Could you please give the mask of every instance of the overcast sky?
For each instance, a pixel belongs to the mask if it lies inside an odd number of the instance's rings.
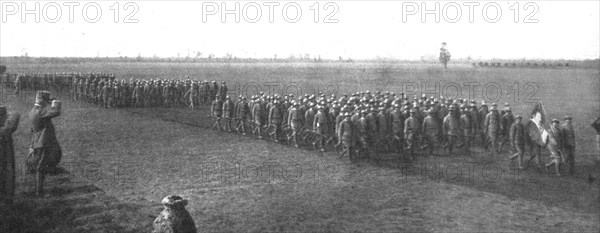
[[[427,15],[422,19],[422,1],[333,1],[325,8],[327,1],[319,1],[318,23],[314,23],[315,1],[279,2],[279,6],[273,6],[273,23],[269,19],[270,6],[278,2],[237,1],[240,5],[240,21],[235,23],[235,14],[226,15],[224,23],[221,18],[222,6],[220,1],[132,1],[132,5],[125,9],[125,2],[120,2],[118,16],[113,9],[116,1],[96,1],[103,13],[97,17],[92,3],[88,5],[86,16],[89,21],[99,20],[94,23],[87,22],[83,15],[84,1],[73,7],[73,23],[69,18],[69,6],[78,3],[38,1],[40,22],[35,22],[35,14],[24,15],[22,2],[1,0],[2,19],[0,27],[0,56],[19,56],[26,53],[30,56],[88,57],[141,56],[178,57],[195,56],[197,51],[202,52],[202,57],[212,54],[222,58],[227,52],[237,57],[272,57],[276,54],[281,58],[302,54],[319,55],[324,58],[350,57],[356,59],[383,57],[406,59],[436,58],[442,41],[448,42],[448,48],[454,58],[495,58],[592,59],[600,57],[600,1],[532,1],[528,6],[526,1],[515,2],[511,1],[481,2],[461,2],[439,1],[440,21],[436,23],[435,14]],[[292,21],[297,18],[297,23],[287,22],[282,11],[287,2],[287,20]],[[137,9],[130,19],[135,23],[124,23],[126,16],[133,12]],[[435,9],[435,2],[428,1],[425,6],[430,10]],[[30,10],[35,10],[34,2],[28,1],[25,6]],[[235,8],[234,1],[228,1],[226,7],[231,10]],[[297,17],[294,6],[299,6],[303,13]],[[325,23],[324,18],[331,13],[330,23]],[[473,23],[468,17],[473,8]],[[261,9],[261,17],[257,18],[257,9]],[[496,14],[496,8],[501,9],[501,15]],[[57,9],[61,10],[61,17],[57,17]],[[457,18],[457,11],[461,10],[461,18]],[[483,9],[487,5],[487,14]],[[527,17],[530,23],[524,23]]]

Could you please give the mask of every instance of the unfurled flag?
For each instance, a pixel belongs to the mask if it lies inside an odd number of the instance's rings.
[[[541,146],[545,146],[549,136],[547,131],[545,128],[546,118],[546,112],[541,102],[534,106],[534,108],[532,112],[530,121],[526,125],[527,132],[532,140],[532,141]]]

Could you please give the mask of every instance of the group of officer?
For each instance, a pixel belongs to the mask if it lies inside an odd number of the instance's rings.
[[[105,107],[188,107],[195,110],[201,105],[209,105],[213,128],[230,132],[236,131],[244,135],[251,132],[261,138],[266,134],[278,142],[283,138],[298,148],[300,144],[310,142],[321,151],[326,151],[327,145],[332,145],[340,154],[354,160],[360,155],[369,157],[383,151],[393,151],[404,154],[406,158],[413,159],[418,151],[434,155],[435,148],[442,148],[444,152],[453,155],[459,150],[469,156],[475,144],[494,155],[500,153],[507,144],[509,151],[515,151],[509,158],[518,160],[518,168],[523,168],[524,147],[528,142],[522,116],[513,114],[508,102],[501,107],[496,104],[464,99],[450,99],[423,96],[410,98],[402,93],[364,91],[338,97],[334,94],[329,96],[324,94],[295,96],[291,94],[281,96],[262,93],[248,97],[241,95],[234,99],[227,95],[228,89],[225,81],[221,83],[186,79],[139,79],[119,80],[112,74],[95,73],[85,74],[63,74],[20,75],[15,82],[17,91],[39,77],[38,83],[59,87],[67,82],[72,100],[86,101]],[[566,116],[564,126],[555,126],[559,119],[553,119],[550,135],[559,141],[561,155],[559,163],[553,158],[546,168],[556,164],[557,170],[560,163],[568,161],[571,173],[574,169],[575,133],[571,122],[573,118]],[[542,166],[538,155],[537,166]]]

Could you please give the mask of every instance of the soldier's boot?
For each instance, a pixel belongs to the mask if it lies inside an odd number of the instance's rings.
[[[466,155],[470,156],[471,155],[471,151],[470,146],[471,148],[471,144],[470,140],[466,139],[468,140],[465,143],[465,151]]]
[[[36,172],[35,185],[36,183],[35,190],[35,194],[38,195],[43,195],[44,191],[43,190],[43,183],[45,179],[45,175],[43,172],[39,171]]]
[[[299,148],[298,139],[297,141],[298,133],[296,132],[293,133],[293,138],[294,146],[297,148]]]
[[[314,140],[314,138],[310,140],[313,142],[311,143],[313,147],[313,148],[316,152],[318,149],[318,140]]]
[[[263,139],[262,134],[262,128],[259,124],[259,126],[257,126],[255,130],[256,130],[258,134],[258,138],[261,139]]]
[[[279,142],[278,128],[276,127],[273,132],[274,142]]]
[[[242,135],[246,136],[244,135],[248,134],[246,132],[246,128],[245,121],[242,120],[240,125],[242,133]]]
[[[239,119],[236,125],[236,131],[241,134],[242,133],[241,129],[242,125],[241,119],[240,121]]]

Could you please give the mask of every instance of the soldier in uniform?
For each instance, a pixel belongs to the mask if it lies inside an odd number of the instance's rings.
[[[366,140],[368,144],[369,149],[373,152],[375,153],[376,152],[375,148],[375,144],[378,140],[377,135],[378,130],[377,119],[377,109],[371,105],[372,106],[369,110],[367,116],[365,117],[367,125],[367,135]]]
[[[416,119],[417,112],[418,112],[416,108],[412,108],[410,111],[410,117],[407,118],[404,123],[404,138],[407,140],[408,148],[406,148],[410,150],[410,158],[414,160],[414,149],[415,151],[417,145],[417,141],[419,137],[419,132],[421,131],[419,122],[417,118]]]
[[[263,111],[264,111],[262,102],[264,102],[264,100],[262,99],[258,99],[253,105],[251,112],[252,112],[252,118],[254,122],[255,127],[253,131],[253,134],[257,132],[258,132],[258,138],[260,139],[264,138],[262,136],[263,114],[264,115]]]
[[[563,153],[564,151],[566,161],[569,166],[569,174],[572,175],[575,173],[575,159],[576,143],[575,130],[572,124],[572,119],[569,115],[564,118],[565,122],[561,128],[563,135]]]
[[[242,131],[242,135],[246,135],[246,124],[247,118],[250,112],[249,106],[247,102],[246,101],[246,97],[242,97],[240,102],[238,105],[237,109],[237,113],[239,120],[239,124],[238,129],[235,129],[239,132]]]
[[[319,145],[321,149],[320,150],[321,152],[325,152],[325,140],[324,136],[328,134],[327,129],[328,125],[328,120],[329,116],[328,115],[325,111],[325,109],[323,105],[319,105],[317,114],[314,116],[313,127],[314,131],[319,134],[322,135],[319,139],[318,144]]]
[[[229,96],[227,96],[225,97],[225,101],[223,104],[223,116],[225,119],[224,131],[225,130],[230,132],[232,131],[231,124],[232,121],[234,116],[234,104],[231,100]]]
[[[351,120],[352,114],[349,112],[344,113],[345,119],[339,123],[338,138],[341,140],[337,143],[343,146],[342,154],[339,156],[342,156],[347,153],[352,162],[355,157],[354,155],[355,151],[354,146],[354,142],[355,132],[354,125]]]
[[[222,83],[220,87],[219,86],[219,90],[218,92],[222,99],[223,98],[226,96],[227,96],[228,88],[225,81],[222,81]]]
[[[517,152],[511,156],[510,157],[511,161],[518,157],[518,163],[519,169],[524,169],[523,164],[522,166],[523,160],[524,149],[525,143],[525,129],[522,123],[522,118],[524,118],[520,115],[515,116],[515,121],[512,125],[509,132],[511,145]]]
[[[474,123],[469,110],[467,109],[466,104],[463,104],[463,106],[461,106],[462,114],[460,118],[460,125],[462,130],[463,136],[463,143],[465,151],[467,155],[471,155],[471,144],[473,140],[474,133],[474,129],[473,125]]]
[[[279,133],[281,132],[283,119],[283,115],[282,110],[280,104],[278,100],[275,100],[269,110],[268,120],[271,128],[272,126],[273,128],[273,135],[275,142],[279,142]]]
[[[312,101],[308,103],[308,107],[306,110],[304,114],[304,128],[308,130],[313,130],[313,126],[314,118],[316,113],[314,110]]]
[[[297,138],[298,138],[300,132],[303,126],[303,121],[302,123],[303,118],[300,109],[300,105],[298,102],[294,102],[293,106],[288,115],[289,116],[288,120],[288,124],[292,129],[292,138],[294,142],[294,147],[299,147]]]
[[[15,132],[18,126],[20,115],[15,112],[7,112],[6,107],[0,105],[0,203],[11,204],[15,193],[16,181],[16,176],[14,147],[12,134]]]
[[[85,91],[85,84],[84,79],[80,79],[77,88],[77,99],[75,100],[82,100],[84,97]]]
[[[437,113],[434,109],[430,109],[428,112],[428,116],[424,119],[422,128],[423,142],[424,146],[421,148],[424,149],[428,148],[429,150],[429,154],[433,154],[434,148],[434,142],[437,140],[440,129],[440,126],[438,120],[434,117]]]
[[[388,140],[391,135],[391,129],[390,124],[389,113],[382,103],[379,112],[376,119],[377,119],[376,124],[377,124],[378,132],[377,139],[378,137],[378,142],[388,142]],[[389,151],[389,147],[388,143],[384,143],[381,145],[385,148],[381,148],[385,151]]]
[[[484,133],[488,136],[488,140],[484,147],[485,148],[486,148],[490,145],[492,146],[492,150],[491,155],[495,155],[498,151],[498,135],[500,132],[500,116],[497,110],[497,105],[494,103],[490,109],[490,112],[486,115],[485,119],[484,128]]]
[[[551,161],[545,165],[546,172],[550,166],[555,165],[555,171],[557,176],[561,176],[560,171],[561,158],[564,163],[564,160],[560,154],[562,149],[563,143],[563,134],[559,127],[560,123],[558,119],[553,119],[551,125],[550,129],[548,133],[549,134],[547,142],[547,147],[551,153],[550,158],[551,156]]]
[[[486,138],[487,138],[485,131],[486,131],[486,123],[485,125],[487,115],[489,113],[487,104],[483,101],[482,104],[478,112],[479,125],[481,130],[480,133],[481,144],[484,149],[484,150],[488,151],[487,142]]]
[[[449,108],[449,112],[447,116],[443,119],[443,135],[447,137],[447,144],[446,146],[450,155],[453,155],[453,150],[456,139],[460,137],[461,135],[460,119],[457,114],[459,114],[455,105],[451,105]]]
[[[365,150],[367,154],[369,153],[370,149],[370,145],[368,142],[368,124],[367,119],[368,109],[367,111],[366,109],[361,111],[360,116],[356,124],[356,132],[357,142],[360,146],[361,148]]]
[[[52,123],[52,118],[58,117],[60,114],[60,106],[50,106],[50,92],[38,91],[36,98],[36,102],[29,114],[33,132],[30,148],[30,154],[27,160],[28,170],[30,171],[34,171],[36,175],[36,184],[35,193],[39,195],[43,194],[43,184],[46,173],[55,168],[58,164],[62,156],[62,152],[55,133],[55,129]]]
[[[510,143],[510,138],[509,136],[510,132],[510,128],[512,125],[514,121],[514,117],[510,108],[510,106],[506,105],[505,109],[503,110],[504,114],[501,116],[500,123],[500,135],[501,139],[500,142],[499,151],[502,151],[502,147],[507,143]]]
[[[215,119],[212,128],[216,128],[217,130],[221,130],[220,119],[221,121],[223,107],[223,103],[220,99],[220,98],[221,97],[217,98],[212,102],[211,109],[211,113],[213,118]]]
[[[337,138],[338,134],[339,134],[339,130],[340,124],[345,118],[345,113],[349,112],[347,111],[349,110],[345,107],[343,107],[340,109],[340,113],[336,116],[335,121],[335,130],[334,135],[337,139],[339,143],[340,138]]]
[[[211,98],[211,100],[216,98],[219,88],[219,87],[216,81],[215,82],[213,79],[212,84],[209,89],[210,91],[209,96],[210,94],[209,98]]]
[[[405,121],[404,116],[401,110],[401,105],[398,103],[394,105],[394,110],[390,113],[390,117],[391,125],[393,136],[393,143],[395,148],[399,153],[402,152],[403,148],[404,140],[404,123]]]
[[[101,103],[101,107],[108,108],[109,106],[109,97],[111,90],[111,88],[109,84],[108,83],[103,85],[101,90],[99,94],[99,98],[102,102]]]
[[[596,164],[597,166],[600,165],[600,117],[598,117],[591,125],[596,131],[596,144],[598,152],[596,158]]]

